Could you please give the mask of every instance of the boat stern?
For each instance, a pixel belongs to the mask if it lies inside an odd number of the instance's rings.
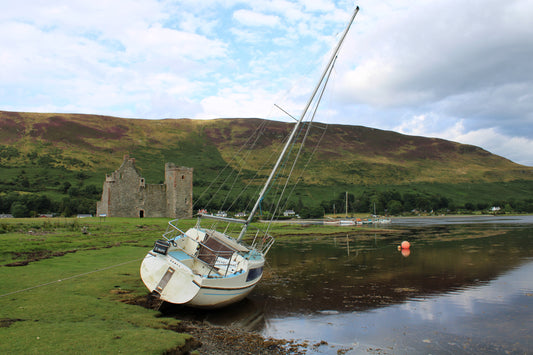
[[[188,267],[174,260],[171,261],[168,256],[160,254],[150,251],[142,261],[140,271],[141,279],[145,285],[151,292],[155,292],[159,294],[161,299],[170,303],[183,304],[188,302],[196,296],[200,289],[200,286],[193,273]]]

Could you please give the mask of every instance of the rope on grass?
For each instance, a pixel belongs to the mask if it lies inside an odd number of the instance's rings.
[[[41,287],[46,286],[64,281],[87,275],[90,274],[98,272],[103,271],[120,266],[141,260],[142,259],[134,259],[136,260],[132,260],[118,264],[99,269],[91,271],[76,275],[71,276],[61,279],[42,284],[15,291],[0,295],[0,298],[6,296],[26,291]]]

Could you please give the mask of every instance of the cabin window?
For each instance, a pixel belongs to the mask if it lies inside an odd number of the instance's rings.
[[[262,275],[263,267],[259,267],[259,268],[250,269],[247,276],[246,282],[251,281],[256,279]]]

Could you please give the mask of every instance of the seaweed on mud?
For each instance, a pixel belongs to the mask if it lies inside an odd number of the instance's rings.
[[[10,327],[13,323],[21,321],[25,321],[25,319],[13,318],[0,318],[0,328],[6,328]]]
[[[77,252],[77,248],[72,250],[62,251],[58,251],[54,252],[50,250],[46,250],[27,252],[20,252],[14,253],[14,259],[23,259],[16,261],[3,265],[9,267],[23,266],[27,265],[31,262],[33,262],[54,257],[64,256],[69,253],[73,253]]]

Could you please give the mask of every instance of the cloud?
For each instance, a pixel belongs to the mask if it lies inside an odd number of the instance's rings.
[[[353,3],[345,0],[271,0],[267,1],[233,0],[194,1],[190,0],[118,0],[111,2],[101,0],[55,1],[50,4],[33,0],[5,5],[0,14],[0,66],[3,75],[0,84],[0,109],[18,111],[80,112],[133,117],[260,117],[276,103],[297,115],[353,10]],[[533,132],[533,2],[526,0],[511,0],[501,3],[494,0],[474,0],[467,2],[456,0],[413,0],[408,4],[395,0],[360,0],[360,11],[340,53],[320,119],[333,123],[352,124],[439,137],[481,146],[520,163],[532,165],[531,140]]]
[[[120,1],[107,6],[99,7],[99,2],[56,3],[52,6],[19,9],[16,5],[6,11],[14,13],[8,20],[2,19],[3,32],[0,36],[0,42],[7,50],[0,54],[0,62],[5,73],[0,91],[11,107],[25,106],[26,110],[68,112],[81,112],[138,116],[144,113],[157,111],[145,109],[150,103],[161,102],[152,98],[167,95],[183,96],[199,94],[211,84],[195,81],[216,71],[222,58],[227,57],[227,45],[217,38],[212,39],[200,34],[164,27],[159,21],[165,19],[157,2],[143,1],[130,4]],[[18,15],[23,14],[23,21]]]
[[[233,86],[222,90],[215,95],[204,98],[201,102],[203,113],[195,115],[195,118],[218,118],[223,117],[227,118],[244,117],[259,118],[268,116],[272,108],[272,104],[274,96],[271,92],[262,89],[258,89],[250,91],[248,86]],[[235,116],[236,111],[239,115]]]
[[[491,152],[507,158],[511,160],[527,166],[533,166],[533,155],[530,153],[533,152],[533,139],[517,136],[512,136],[500,133],[494,128],[485,128],[483,129],[473,130],[462,134],[450,137],[452,139],[461,142],[483,147],[487,150]]]
[[[499,132],[497,128],[493,127],[482,128],[469,130],[465,128],[465,120],[461,119],[455,119],[451,117],[443,117],[433,113],[416,115],[402,121],[401,124],[393,128],[396,131],[404,134],[422,136],[443,138],[461,143],[474,145],[482,147],[490,152],[507,158],[513,161],[519,161],[522,165],[533,166],[533,156],[528,152],[533,152],[533,139],[529,138],[509,135]]]
[[[371,109],[357,109],[377,112],[374,122],[380,128],[392,129],[415,124],[412,117],[435,116],[434,126],[438,129],[423,126],[411,132],[415,134],[431,135],[472,144],[482,143],[483,148],[494,147],[498,154],[507,156],[518,162],[531,164],[531,154],[518,149],[529,147],[533,133],[533,27],[527,24],[533,22],[533,3],[519,0],[502,3],[491,1],[437,1],[415,1],[406,6],[394,1],[361,4],[362,9],[354,29],[346,44],[337,68],[341,82],[338,91],[344,112],[350,112],[349,106],[367,107]],[[494,143],[502,139],[509,141],[513,137],[514,144],[520,144],[514,148]],[[488,132],[492,132],[490,140],[475,139],[477,132]],[[454,125],[461,121],[462,129],[459,133]]]
[[[240,23],[247,26],[261,26],[274,27],[280,24],[280,20],[279,17],[272,15],[267,15],[260,13],[244,9],[240,9],[233,13],[233,18]]]
[[[438,101],[459,93],[480,91],[499,85],[526,80],[530,83],[533,63],[530,59],[533,54],[532,40],[533,32],[520,24],[516,25],[506,17],[507,11],[492,1],[463,3],[446,1],[423,1],[404,8],[390,7],[379,23],[373,23],[370,32],[365,33],[348,49],[350,58],[361,58],[347,72],[345,84],[351,91],[354,98],[365,102],[369,100],[374,104],[385,106],[424,104],[430,101]],[[365,88],[371,88],[370,93],[365,93]]]

